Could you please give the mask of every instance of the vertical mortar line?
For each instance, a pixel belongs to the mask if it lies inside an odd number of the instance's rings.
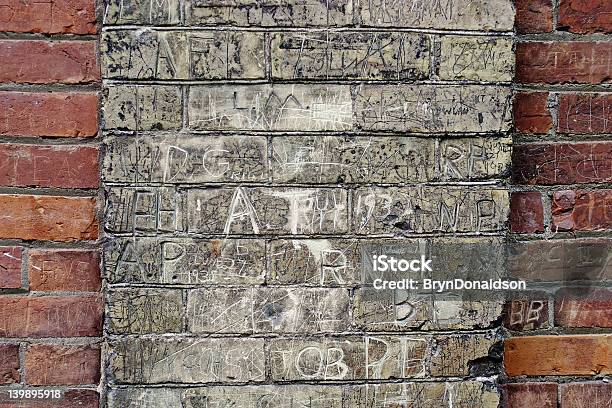
[[[263,31],[264,39],[264,75],[265,79],[271,82],[272,80],[272,52],[271,47],[272,35],[274,34],[268,31]]]
[[[30,265],[29,267],[30,262],[29,257],[29,247],[22,246],[21,263],[21,288],[24,290],[29,291],[29,271]]]
[[[20,375],[20,379],[19,384],[23,386],[27,385],[26,384],[26,372],[25,367],[26,355],[28,343],[25,343],[20,341],[19,346],[19,364],[20,366],[18,371]]]
[[[180,132],[189,132],[189,117],[188,113],[189,99],[189,92],[190,86],[188,85],[181,86],[182,106],[182,127]]]

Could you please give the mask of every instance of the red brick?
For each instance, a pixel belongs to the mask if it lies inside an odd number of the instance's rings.
[[[583,408],[608,407],[612,406],[612,383],[606,382],[597,382],[594,381],[590,382],[561,384],[560,387],[561,408]]]
[[[513,149],[513,178],[516,183],[538,185],[552,185],[582,183],[603,183],[612,181],[612,142],[599,142],[595,143],[557,143],[516,145]]]
[[[39,2],[16,0],[0,0],[0,31],[15,32],[33,32],[48,33],[93,34],[97,33],[95,2],[91,0],[48,0]]]
[[[547,107],[547,103],[548,93],[542,92],[535,92],[531,93],[518,93],[515,95],[513,111],[514,125],[517,131],[525,133],[540,134],[545,134],[551,129],[553,124],[551,115]]]
[[[95,199],[91,197],[69,197],[18,195],[0,195],[0,238],[18,238],[28,240],[49,240],[60,241],[95,240],[98,236],[98,223],[96,219],[96,208]]]
[[[566,29],[571,32],[578,33],[592,33],[597,32],[612,33],[612,2],[609,0],[561,0],[559,6],[559,13],[558,28],[562,30]]]
[[[40,291],[99,291],[101,286],[100,261],[99,251],[79,250],[48,250],[29,250],[29,282],[31,290]]]
[[[4,398],[0,394],[0,408],[99,408],[99,396],[97,392],[93,390],[81,389],[76,390],[69,390],[63,391],[63,396],[59,399],[31,400],[9,400],[4,392]]]
[[[20,366],[19,353],[19,345],[7,344],[0,344],[0,384],[8,384],[20,382],[20,377],[19,370]]]
[[[46,337],[83,337],[100,336],[102,327],[103,301],[100,295],[76,296],[63,297],[55,296],[44,297],[12,296],[5,295],[0,297],[0,337],[35,337],[39,338]]]
[[[552,211],[553,229],[563,231],[587,231],[604,230],[612,228],[612,190],[597,190],[587,191],[579,190],[575,191],[568,190],[564,191],[558,191],[553,194]]]
[[[586,134],[608,133],[612,131],[612,95],[608,94],[560,94],[558,118],[558,132],[563,133]]]
[[[584,238],[582,239],[554,239],[523,241],[510,241],[508,250],[509,254],[507,262],[510,276],[531,281],[564,282],[579,280],[590,280],[598,283],[604,280],[612,280],[612,262],[609,262],[609,255],[612,251],[612,239],[606,238]]]
[[[45,146],[10,144],[0,144],[0,185],[9,186],[31,186],[69,188],[95,188],[99,186],[98,158],[99,152],[98,147],[82,146]]]
[[[538,382],[536,383],[507,384],[503,386],[503,392],[504,408],[557,408],[557,384],[551,383]]]
[[[535,330],[540,328],[549,326],[548,317],[549,303],[545,293],[540,294],[539,299],[515,299],[507,302],[504,306],[504,327],[514,331],[522,331]]]
[[[3,62],[0,66],[0,82],[29,83],[43,84],[56,83],[65,83],[70,84],[97,82],[101,78],[97,60],[96,43],[92,41],[59,41],[55,42],[24,40],[0,40],[0,58]]]
[[[504,348],[504,363],[508,376],[512,376],[582,375],[610,374],[612,371],[610,350],[612,346],[612,335],[571,335],[566,336],[542,336],[516,337],[506,340]]]
[[[0,247],[0,288],[21,288],[22,247]]]
[[[610,81],[611,73],[610,67],[612,55],[612,42],[559,42],[525,42],[517,44],[516,53],[516,78],[518,82],[527,83],[577,83],[598,84]]]
[[[81,92],[62,93],[64,92],[38,93],[4,91],[0,91],[0,135],[17,136],[45,136],[68,137],[87,137],[96,136],[98,129],[98,97],[97,93]]]
[[[519,33],[543,33],[552,31],[553,26],[553,22],[552,18],[553,14],[552,0],[515,0],[516,13],[515,18],[515,27]]]
[[[511,231],[518,233],[532,233],[544,231],[543,210],[541,195],[539,192],[516,192],[511,194],[511,211],[510,215]]]
[[[555,325],[565,327],[595,327],[612,328],[612,291],[607,289],[581,287],[583,288],[565,288],[557,291],[555,303]]]
[[[32,385],[65,385],[98,384],[100,379],[100,347],[96,345],[74,346],[63,346],[38,344],[29,346],[26,352],[25,365],[25,375],[26,383]]]

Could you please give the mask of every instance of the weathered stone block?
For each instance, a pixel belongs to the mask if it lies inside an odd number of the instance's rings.
[[[178,129],[182,127],[182,99],[180,87],[153,85],[142,86],[124,85],[106,87],[103,114],[103,129],[135,130],[165,130]]]
[[[205,130],[259,130],[334,131],[351,130],[353,122],[352,105],[349,85],[319,85],[289,84],[267,85],[214,85],[192,86],[189,90],[189,124],[191,128]]]
[[[200,339],[188,338],[125,338],[110,343],[109,372],[111,382],[133,384],[137,383],[150,384],[171,382],[188,383],[263,381],[265,375],[264,339],[252,339],[206,338]]]
[[[409,188],[381,187],[361,188],[354,191],[352,199],[352,230],[358,234],[388,234],[442,232],[484,232],[504,230],[508,214],[508,194],[506,190],[498,189],[483,189],[451,187],[419,187]]]
[[[354,107],[358,128],[362,130],[377,130],[424,133],[431,132],[493,132],[504,131],[510,129],[511,109],[511,88],[495,86],[467,85],[456,86],[440,85],[361,85],[356,88],[355,103]]]
[[[426,371],[426,357],[429,343],[427,338],[416,338],[385,336],[376,337],[368,336],[362,337],[350,336],[339,338],[320,338],[305,340],[298,339],[284,340],[272,340],[269,348],[271,373],[272,379],[277,381],[300,380],[331,380],[380,379],[422,377]]]
[[[512,0],[446,0],[433,2],[429,1],[401,0],[360,0],[360,20],[365,26],[426,28],[503,31],[512,31],[514,22],[514,9]]]
[[[253,333],[253,305],[255,288],[205,288],[189,292],[187,310],[188,331],[196,333]]]
[[[507,137],[495,138],[461,138],[445,139],[440,142],[439,149],[439,176],[442,181],[459,180],[477,180],[491,178],[500,178],[509,176],[511,164],[512,138]]]
[[[108,299],[108,329],[111,334],[133,334],[181,332],[182,328],[183,311],[182,292],[178,290],[138,289],[110,291]]]
[[[433,352],[431,358],[431,375],[437,377],[468,376],[471,372],[471,363],[476,360],[488,357],[491,349],[498,340],[494,333],[489,333],[485,334],[468,334],[444,336],[438,336],[434,337],[434,341]]]
[[[263,284],[265,271],[265,243],[261,240],[235,239],[228,238],[220,240],[139,238],[121,238],[112,240],[105,248],[105,264],[106,276],[109,283],[131,283],[199,285],[204,284]]]
[[[154,2],[143,0],[109,0],[106,4],[103,20],[104,25],[116,25],[127,24],[144,25],[148,24],[155,25],[176,25],[180,23],[180,18],[181,0],[166,0],[159,2]]]
[[[309,286],[353,286],[359,283],[361,274],[361,263],[359,242],[355,240],[315,239],[305,239],[303,240],[274,240],[269,242],[268,251],[268,269],[269,273],[267,281],[274,284],[297,284]]]
[[[368,403],[367,407],[379,408],[392,407],[438,408],[443,407],[466,408],[497,408],[499,403],[499,396],[493,384],[489,384],[473,381],[462,381],[460,382],[429,382],[373,384],[367,385]]]
[[[268,408],[302,408],[306,406],[310,408],[379,408],[402,407],[437,408],[451,405],[458,408],[498,408],[499,397],[492,384],[473,381],[461,382],[422,382],[352,385],[348,384],[340,385],[282,385],[191,387],[186,389],[168,388],[129,388],[111,389],[109,395],[109,408],[149,408],[182,406],[186,408],[219,407],[251,408],[262,405]]]
[[[178,136],[154,137],[142,137],[112,136],[105,139],[105,153],[103,163],[103,176],[106,182],[120,182],[136,184],[147,183],[160,183],[173,184],[251,181],[265,181],[267,177],[267,143],[264,137],[252,136],[248,137],[230,136],[182,137]]]
[[[232,0],[216,3],[204,0],[186,0],[186,19],[188,24],[202,24],[206,25],[221,24],[230,24],[240,26],[253,26],[276,27],[280,26],[295,27],[318,26],[344,26],[352,23],[352,1],[346,0],[331,0],[324,2],[317,0],[260,0],[256,1],[250,0]]]
[[[508,37],[475,37],[453,36],[443,36],[436,45],[439,53],[440,64],[436,68],[438,77],[443,80],[466,80],[500,82],[513,80],[514,71],[514,63],[513,40]]]
[[[188,308],[188,327],[191,332],[204,333],[267,333],[271,332],[282,333],[314,333],[340,331],[346,330],[349,324],[348,313],[349,294],[347,289],[293,289],[256,287],[258,288],[210,288],[191,291],[189,295]]]
[[[346,330],[349,326],[349,290],[339,288],[327,289],[298,289],[268,288],[254,291],[253,317],[252,317],[256,332],[261,333],[308,333],[337,332]]]
[[[186,202],[188,232],[210,234],[258,234],[263,233],[300,235],[322,233],[342,233],[347,231],[347,191],[339,189],[294,188],[239,188],[199,189],[188,189],[185,196]]]
[[[432,139],[423,139],[403,137],[385,137],[287,136],[280,136],[272,139],[272,177],[274,181],[284,182],[331,183],[350,183],[373,182],[388,183],[421,182],[432,180],[436,178],[436,158],[435,153],[436,141]],[[458,157],[455,161],[462,161]]]
[[[438,300],[432,295],[416,294],[403,290],[377,290],[370,287],[357,289],[355,293],[352,317],[356,327],[372,332],[383,331],[395,331],[400,332],[417,330],[424,330],[466,329],[490,327],[501,316],[503,303],[499,301]]]
[[[103,33],[101,41],[102,65],[103,76],[108,78],[153,79],[261,79],[265,76],[264,33],[229,31],[170,31],[140,30],[138,31],[108,31]]]
[[[306,406],[310,408],[366,408],[367,394],[366,386],[356,385],[328,386],[302,384],[298,385],[269,385],[255,386],[249,385],[231,386],[198,387],[185,389],[143,388],[124,388],[111,390],[109,397],[109,408],[156,408],[161,406],[193,408],[210,407],[220,407],[250,408],[262,406],[268,408],[302,408]]]
[[[272,73],[273,78],[290,79],[314,78],[327,79],[331,78],[350,79],[408,79],[413,80],[426,78],[429,74],[430,47],[429,39],[426,35],[410,33],[382,33],[336,32],[319,33],[313,32],[273,33],[271,43]]]
[[[154,233],[167,233],[183,231],[185,229],[184,222],[183,197],[175,188],[161,187],[139,188],[129,187],[127,188],[111,188],[106,192],[105,225],[106,232],[121,233],[130,232],[138,235]]]

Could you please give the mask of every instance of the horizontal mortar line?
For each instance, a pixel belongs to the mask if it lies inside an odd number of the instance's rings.
[[[100,291],[43,291],[29,290],[29,296],[34,297],[46,297],[50,296],[67,297],[94,297],[103,293]]]
[[[548,375],[538,375],[537,377],[531,376],[521,376],[501,378],[499,384],[502,385],[506,384],[529,383],[546,383],[553,382],[561,385],[565,385],[571,383],[592,382],[597,381],[609,385],[609,375],[602,374],[592,375],[583,375],[564,375],[560,376]],[[586,404],[586,401],[579,399],[578,401],[584,401]]]
[[[42,41],[50,43],[61,41],[74,42],[81,42],[88,41],[95,42],[99,39],[99,35],[95,34],[74,34],[56,33],[52,34],[40,33],[34,33],[12,32],[2,31],[4,32],[0,32],[0,40],[17,40],[38,41]]]
[[[516,240],[523,241],[561,240],[582,239],[599,239],[604,238],[608,240],[611,239],[609,230],[601,230],[599,231],[559,231],[561,232],[548,231],[538,234],[527,234],[511,233],[509,237]]]
[[[302,241],[311,239],[310,235],[306,236],[298,236],[292,235],[291,238],[284,237],[280,238],[274,235],[261,236],[255,235],[249,235],[239,239],[246,241],[266,241],[267,245],[274,241]],[[407,239],[405,236],[388,236],[366,235],[354,236],[348,235],[328,236],[324,236],[324,238],[336,240],[365,241],[373,239],[382,239],[391,240],[395,239],[399,241]],[[111,241],[116,238],[159,238],[163,241],[183,240],[186,237],[174,236],[135,236],[131,235],[127,236],[119,235],[106,237]],[[468,236],[465,238],[505,238],[505,234],[493,233],[484,235]],[[433,234],[423,234],[415,237],[409,237],[409,239],[430,239],[435,238],[448,239],[448,236],[440,236]],[[460,240],[465,237],[462,234],[455,237]],[[210,237],[210,239],[217,240],[220,236]],[[208,239],[207,238],[197,237],[198,240]],[[236,237],[228,236],[227,239],[233,239]]]
[[[7,343],[12,344],[20,344],[25,342],[35,344],[56,344],[61,345],[65,344],[74,345],[82,345],[99,344],[104,341],[103,336],[81,337],[65,337],[61,336],[53,337],[4,337],[0,336],[0,340],[3,344]]]
[[[604,143],[608,142],[612,142],[612,133],[603,133],[599,134],[573,134],[541,135],[515,134],[513,136],[513,140],[515,143],[540,143],[544,144],[552,142],[567,143],[567,142],[584,143],[600,142]]]
[[[216,189],[226,187],[237,187],[254,188],[258,187],[275,188],[296,188],[303,187],[315,189],[332,189],[355,190],[362,188],[371,188],[380,187],[389,188],[393,187],[404,188],[435,187],[439,186],[452,187],[474,187],[495,186],[504,187],[509,180],[505,179],[492,179],[481,181],[434,181],[407,183],[337,183],[329,182],[325,183],[309,182],[286,182],[273,180],[267,181],[235,181],[170,183],[160,182],[118,181],[113,181],[103,180],[104,186],[109,187],[144,188],[148,186],[153,187],[172,187],[190,189],[196,189],[199,187],[205,189]]]
[[[434,384],[455,383],[469,381],[485,383],[485,382],[494,383],[497,377],[468,376],[464,377],[451,377],[439,376],[435,377],[426,375],[421,377],[415,377],[380,379],[348,379],[326,380],[322,379],[302,380],[266,380],[268,379],[245,381],[222,381],[191,383],[177,382],[160,382],[151,384],[118,382],[112,382],[107,385],[112,389],[171,388],[181,389],[206,388],[211,388],[223,386],[275,386],[308,385],[324,386],[361,385],[405,384],[407,383]]]
[[[71,250],[92,250],[100,248],[100,244],[95,241],[79,241],[71,242],[49,241],[30,240],[2,238],[0,241],[0,246],[22,246],[29,249]]]
[[[29,195],[52,196],[75,197],[80,197],[84,198],[95,197],[102,191],[98,188],[92,189],[83,189],[77,188],[73,189],[67,188],[43,187],[30,187],[8,186],[2,186],[0,189],[0,195]]]
[[[85,138],[63,137],[58,137],[14,136],[0,136],[0,146],[9,144],[45,147],[72,147],[76,148],[83,147],[99,147],[102,142],[102,138],[98,137]]]
[[[558,232],[556,233],[549,231],[541,233],[509,233],[507,237],[509,242],[525,242],[542,241],[546,240],[551,241],[565,241],[573,239],[580,240],[602,240],[612,243],[612,239],[609,230],[602,230],[600,231],[586,231],[564,232]]]
[[[119,233],[105,230],[106,237],[110,239],[115,238],[153,238],[168,239],[172,238],[181,239],[185,238],[198,239],[212,239],[217,240],[221,239],[264,238],[268,238],[292,240],[302,240],[319,238],[324,239],[338,239],[342,238],[349,239],[353,239],[362,238],[366,239],[399,238],[429,238],[438,237],[442,238],[451,237],[486,237],[497,236],[502,237],[509,230],[499,230],[488,232],[467,232],[463,233],[447,232],[416,233],[410,232],[406,232],[403,234],[399,231],[392,233],[380,234],[371,234],[373,233],[359,235],[352,233],[344,232],[325,234],[315,233],[302,235],[278,234],[273,233],[256,235],[254,234],[226,234],[220,233],[216,234],[187,232],[181,233],[170,233],[166,235],[146,234],[135,234],[131,232]]]
[[[585,144],[585,143],[590,145],[595,144],[609,144],[610,140],[606,140],[599,137],[596,139],[585,141],[578,139],[574,138],[566,140],[559,140],[559,138],[544,140],[539,137],[533,137],[529,140],[525,140],[518,142],[514,140],[513,146],[518,146],[537,145],[542,144],[554,146],[555,145],[572,145]],[[560,158],[561,160],[564,158]]]
[[[99,93],[101,90],[101,82],[90,82],[92,83],[72,84],[51,83],[49,84],[27,83],[0,83],[0,92],[11,92],[34,93],[39,93],[58,92],[67,93],[71,92],[78,93]]]
[[[553,193],[553,192],[569,190],[583,190],[592,191],[610,189],[612,188],[612,180],[608,180],[604,182],[580,183],[558,184],[551,185],[537,184],[539,185],[525,184],[521,184],[515,183],[510,185],[509,191],[513,192],[516,191],[536,191]]]
[[[181,340],[218,339],[238,338],[243,339],[283,340],[318,339],[353,336],[382,336],[421,337],[425,335],[436,335],[443,336],[459,334],[463,334],[468,331],[474,334],[495,335],[501,328],[501,326],[485,329],[476,329],[472,328],[458,329],[434,330],[429,331],[421,330],[409,330],[391,331],[387,330],[375,331],[368,330],[340,331],[301,333],[296,332],[274,333],[270,332],[264,333],[203,333],[196,333],[186,332],[157,334],[153,333],[141,334],[117,334],[109,333],[104,338],[112,342],[144,339],[145,340],[163,340],[168,338]]]
[[[163,289],[167,291],[184,292],[197,292],[201,290],[222,289],[284,289],[288,290],[299,289],[306,289],[331,290],[336,289],[346,291],[357,291],[363,289],[372,289],[372,284],[346,285],[320,285],[316,286],[311,284],[304,283],[282,284],[269,283],[271,282],[255,284],[226,284],[222,283],[198,284],[172,284],[134,283],[109,283],[107,289],[109,294],[128,292],[134,289],[141,291],[146,289],[157,290]],[[415,297],[422,298],[429,298],[433,296],[438,296],[438,299],[432,299],[432,301],[439,301],[460,300],[462,299],[451,299],[449,295],[436,292],[414,294]],[[551,284],[544,284],[536,286],[538,291],[556,290],[563,287],[558,285],[554,286]],[[605,288],[609,288],[612,286],[606,284],[602,284],[597,286],[589,285],[588,282],[583,284],[572,284],[572,287]],[[68,296],[96,293],[97,292],[53,292],[58,294],[57,296]],[[43,292],[37,293],[31,292],[33,297],[40,296],[56,296],[50,292]],[[488,301],[495,302],[499,300],[493,297],[489,299],[478,299],[481,301]],[[479,277],[479,280],[497,279],[497,277],[491,276],[489,277]],[[436,280],[453,280],[454,278],[441,278]],[[505,278],[513,278],[520,279],[513,276],[505,276]],[[537,290],[531,287],[530,291]],[[425,279],[435,279],[432,277]]]
[[[387,27],[355,26],[333,27],[288,27],[290,26],[251,27],[231,25],[190,25],[186,26],[132,25],[127,24],[119,25],[113,25],[105,24],[102,28],[102,34],[105,32],[130,30],[139,31],[232,31],[272,33],[281,33],[285,32],[290,33],[325,33],[350,32],[362,34],[377,33],[411,33],[453,35],[484,37],[506,37],[515,38],[515,33],[511,31],[498,31],[494,30],[486,31],[447,29]]]
[[[235,136],[263,136],[272,138],[285,137],[322,137],[327,136],[352,138],[353,137],[394,137],[403,138],[410,137],[424,139],[432,139],[451,140],[461,138],[466,138],[470,139],[483,138],[495,139],[511,137],[510,131],[506,131],[494,130],[486,132],[459,132],[447,133],[443,132],[419,133],[413,132],[365,130],[337,131],[293,131],[271,130],[201,130],[184,128],[176,131],[167,130],[163,131],[141,130],[104,129],[102,132],[103,136],[103,142],[107,143],[107,137],[124,136],[143,138],[151,138],[152,141],[166,137],[176,137],[193,136],[210,136],[214,137]]]
[[[612,92],[612,84],[556,84],[538,83],[532,84],[514,83],[514,91],[535,91],[555,93],[563,94],[568,93],[607,93]]]
[[[517,42],[591,42],[608,42],[612,39],[612,35],[606,34],[591,33],[589,34],[579,34],[562,31],[552,31],[554,32],[546,33],[518,34],[515,38]]]
[[[253,85],[251,86],[266,85],[317,85],[321,87],[336,85],[340,85],[358,87],[364,85],[407,85],[411,86],[430,85],[434,85],[454,87],[461,87],[473,85],[477,86],[498,87],[509,88],[515,84],[509,81],[505,82],[493,81],[489,82],[485,81],[462,81],[425,79],[421,80],[391,79],[378,80],[374,79],[366,79],[362,80],[356,79],[327,78],[323,79],[314,78],[310,79],[274,79],[270,80],[266,79],[225,79],[221,80],[207,79],[198,80],[196,79],[167,79],[109,78],[103,78],[102,82],[103,86],[119,86],[123,85],[134,86],[144,85],[189,86],[210,86]]]

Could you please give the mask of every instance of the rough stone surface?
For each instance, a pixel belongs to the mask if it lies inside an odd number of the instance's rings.
[[[294,32],[288,33],[273,34],[271,42],[272,70],[272,78],[287,79],[322,79],[331,78],[354,79],[402,79],[409,80],[422,79],[428,76],[430,59],[430,44],[428,36],[411,33],[365,33],[353,32],[323,33]]]
[[[407,259],[431,258],[434,269],[413,274],[419,278],[497,279],[507,276],[507,241],[511,152],[514,7],[511,0],[285,0],[170,0],[160,3],[137,0],[106,1],[101,39],[102,96],[103,276],[108,287],[105,319],[108,353],[104,366],[109,408],[208,407],[267,408],[497,408],[500,402],[501,344],[504,299],[499,296],[465,296],[424,290],[374,290],[373,280],[386,276],[373,269],[372,257],[383,252]],[[545,94],[529,127],[546,131],[547,98]],[[525,329],[547,324],[521,312]]]
[[[443,36],[439,43],[440,63],[437,69],[437,75],[443,80],[468,80],[494,82],[512,81],[514,73],[514,63],[513,41],[508,38],[481,38],[450,36]]]
[[[434,132],[491,132],[508,130],[510,123],[510,90],[506,88],[476,85],[452,86],[420,85],[361,85],[356,89],[355,110],[358,129],[370,131],[392,131],[425,133]]]
[[[419,2],[418,5],[411,0],[392,1],[388,0],[361,0],[360,19],[365,26],[386,27],[407,27],[430,28],[476,30],[511,31],[514,21],[514,9],[511,1],[503,0],[495,0],[491,1],[481,0],[474,1],[464,0],[433,2]]]
[[[150,384],[172,382],[194,383],[239,382],[260,382],[265,379],[264,356],[264,343],[262,339],[201,339],[147,338],[138,339],[126,338],[110,344],[110,356],[109,369],[112,381],[129,384],[138,383]]]
[[[362,408],[373,407],[380,408],[388,406],[390,402],[401,405],[428,408],[437,408],[442,405],[447,406],[451,403],[458,407],[485,408],[497,408],[500,399],[487,383],[472,381],[462,382],[414,382],[359,385],[282,385],[197,387],[186,389],[166,388],[123,388],[111,390],[109,397],[109,408],[125,407],[136,408],[135,400],[139,407],[151,407],[167,405],[195,408],[204,404],[229,404],[238,408],[250,408],[262,402],[271,408],[297,408],[305,406],[316,408]]]
[[[102,71],[104,76],[110,78],[154,79],[262,79],[265,73],[264,58],[264,33],[232,31],[215,31],[171,32],[146,30],[137,32],[131,31],[115,31],[107,32],[102,36],[101,51],[105,55]]]

